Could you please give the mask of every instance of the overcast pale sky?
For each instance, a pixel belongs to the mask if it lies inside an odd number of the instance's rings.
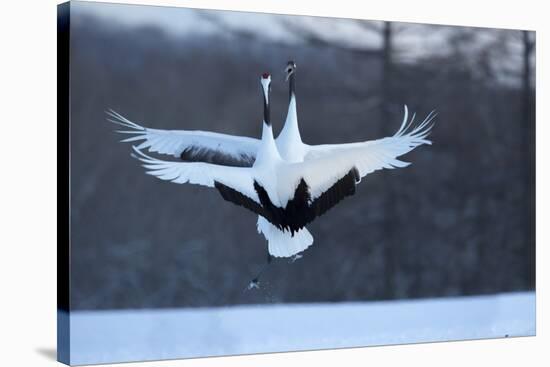
[[[96,16],[112,23],[130,26],[140,26],[149,25],[158,27],[177,36],[186,36],[200,34],[219,34],[227,32],[227,28],[252,32],[258,36],[270,40],[289,43],[300,42],[300,38],[287,28],[284,22],[292,22],[312,31],[323,39],[356,47],[376,49],[381,47],[381,33],[362,28],[356,20],[320,17],[277,15],[260,13],[202,10],[174,7],[135,5],[78,1],[73,3],[73,16],[80,14]],[[448,43],[449,37],[458,27],[444,26],[435,26],[407,23],[396,23],[401,30],[393,40],[401,61],[414,61],[421,57],[433,55],[445,55],[451,51]],[[496,69],[501,69],[500,74],[505,80],[508,76],[506,70],[520,69],[521,64],[520,51],[517,42],[509,42],[516,55],[503,59],[495,60]],[[494,33],[487,29],[479,28],[471,42],[467,44],[468,52],[476,53],[490,46],[494,39]],[[380,27],[381,21],[368,21],[375,27]],[[216,19],[215,23],[206,19]],[[205,13],[206,17],[200,15]]]

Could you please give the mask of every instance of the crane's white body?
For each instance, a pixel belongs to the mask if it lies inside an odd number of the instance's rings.
[[[262,177],[258,180],[266,190],[272,202],[276,205],[282,207],[282,201],[286,203],[290,198],[288,192],[281,202],[281,197],[273,194],[278,192],[276,185],[277,179],[277,173],[281,174],[280,169],[282,165],[291,162],[300,162],[304,160],[302,155],[300,159],[294,160],[290,159],[297,153],[295,149],[301,149],[299,134],[296,120],[295,129],[283,139],[279,136],[276,141],[273,138],[272,126],[267,127],[264,123],[262,135],[262,144],[258,151],[257,157],[253,167],[260,171]],[[282,231],[269,222],[262,216],[258,216],[257,226],[258,232],[263,234],[268,243],[268,250],[269,254],[275,257],[289,257],[304,251],[313,243],[313,237],[305,227],[292,235],[287,231]],[[295,132],[297,132],[299,141],[296,138]],[[281,153],[286,155],[281,158]]]
[[[258,215],[257,228],[259,233],[263,234],[268,243],[268,250],[271,255],[277,257],[290,257],[302,252],[313,244],[313,237],[306,227],[293,235],[286,231],[282,231],[269,222],[262,217]],[[294,163],[303,162],[305,156],[307,151],[307,147],[302,141],[298,125],[296,102],[296,97],[292,95],[289,102],[289,106],[286,120],[282,130],[276,140],[277,149],[282,159],[288,162]]]

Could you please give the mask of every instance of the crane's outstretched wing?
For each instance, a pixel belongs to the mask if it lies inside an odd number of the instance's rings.
[[[257,150],[260,140],[253,138],[203,131],[169,130],[153,129],[144,127],[129,120],[113,110],[107,111],[109,121],[128,129],[116,131],[122,134],[132,135],[121,142],[142,142],[136,147],[140,150],[147,149],[152,152],[170,155],[181,159],[187,162],[202,162],[228,166],[243,167],[251,167],[255,160]]]
[[[254,178],[254,168],[242,167],[231,167],[201,162],[189,162],[167,161],[154,158],[141,151],[133,145],[134,157],[140,160],[146,169],[146,173],[167,181],[182,184],[187,183],[216,188],[225,200],[249,210],[261,216],[279,228],[283,230],[284,218],[284,209],[273,206],[266,191]]]
[[[252,173],[252,168],[242,167],[232,167],[200,162],[167,161],[151,157],[140,150],[135,146],[133,146],[135,157],[142,162],[147,174],[154,176],[160,179],[180,184],[188,183],[200,185],[208,187],[216,187],[222,185],[238,192],[245,198],[254,202],[259,203],[259,199],[254,187],[254,179]]]
[[[406,105],[404,107],[404,117],[400,128],[393,136],[375,140],[362,142],[342,144],[334,144],[312,145],[306,147],[308,151],[304,160],[313,160],[336,155],[347,161],[354,161],[361,177],[377,170],[385,168],[390,169],[398,167],[405,167],[410,164],[396,159],[396,158],[409,152],[418,146],[424,144],[430,145],[432,142],[426,139],[430,132],[433,126],[433,120],[436,115],[433,111],[418,125],[414,126],[415,113],[409,121],[408,119],[408,109]]]
[[[284,217],[287,222],[283,225],[292,231],[296,231],[326,212],[346,197],[355,194],[355,185],[366,175],[377,170],[405,167],[411,164],[397,159],[420,145],[432,143],[427,138],[433,125],[434,114],[430,114],[425,120],[416,127],[412,128],[414,118],[407,122],[408,112],[405,108],[405,118],[400,128],[394,136],[378,140],[361,143],[326,146],[322,150],[309,152],[304,162],[290,164],[284,167],[278,178],[278,194],[280,198],[289,201],[283,204],[285,211]]]
[[[310,151],[304,162],[286,164],[278,167],[276,179],[277,196],[283,206],[274,205],[265,189],[254,178],[254,168],[230,167],[200,162],[169,162],[150,157],[134,147],[138,157],[149,171],[147,173],[172,182],[198,184],[216,188],[225,200],[244,207],[263,217],[282,231],[287,230],[293,234],[321,215],[325,213],[343,199],[355,193],[355,187],[362,177],[379,169],[386,168],[407,167],[409,163],[396,159],[420,145],[432,143],[427,138],[433,126],[432,122],[434,115],[430,114],[419,126],[411,129],[414,118],[408,123],[408,112],[405,108],[405,118],[401,127],[394,136],[378,140],[360,143],[327,146],[323,149]]]

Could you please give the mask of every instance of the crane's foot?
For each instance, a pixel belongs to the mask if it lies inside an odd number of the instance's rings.
[[[248,290],[257,289],[261,288],[260,287],[259,279],[255,278],[248,284],[247,289]]]
[[[298,260],[302,258],[304,256],[301,254],[295,254],[295,255],[291,257],[290,262],[291,263],[293,263]]]
[[[273,257],[268,252],[267,258],[267,262],[258,273],[256,277],[248,284],[247,289],[248,290],[256,289],[260,289],[260,281],[259,281],[261,276],[268,268],[272,261]]]

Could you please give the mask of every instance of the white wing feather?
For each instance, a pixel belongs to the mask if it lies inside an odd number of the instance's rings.
[[[431,141],[426,139],[433,126],[434,113],[430,113],[423,122],[413,128],[414,116],[408,122],[408,110],[405,105],[405,115],[401,126],[394,136],[376,140],[357,143],[309,146],[309,150],[303,162],[289,165],[281,176],[281,180],[287,181],[287,185],[279,185],[280,195],[284,198],[292,199],[293,191],[303,177],[309,187],[312,200],[318,197],[352,169],[356,168],[359,172],[361,178],[377,170],[407,167],[410,163],[402,161],[396,158],[409,152],[418,146],[425,144],[430,145]]]
[[[426,139],[433,126],[434,113],[430,113],[422,123],[413,128],[414,116],[408,121],[408,110],[405,105],[404,118],[400,128],[393,136],[377,140],[346,144],[307,146],[308,151],[303,162],[278,165],[276,183],[277,195],[283,207],[293,196],[300,181],[304,179],[309,187],[311,201],[317,198],[353,169],[357,169],[361,178],[377,170],[407,167],[410,163],[396,159],[423,144],[431,145],[431,141]],[[232,167],[201,162],[172,162],[155,159],[139,150],[152,145],[132,147],[150,174],[159,178],[177,183],[188,183],[214,187],[215,180],[236,190],[259,203],[259,199],[253,185],[254,179],[254,168],[244,167]],[[152,143],[160,153],[165,152],[169,144],[164,141],[163,145],[154,145],[158,142],[153,139]],[[133,129],[146,129],[127,120],[123,123]]]
[[[202,131],[174,130],[169,130],[153,129],[144,127],[129,120],[113,110],[106,111],[109,116],[108,120],[127,129],[128,130],[118,130],[117,133],[133,135],[121,141],[124,142],[137,142],[143,140],[137,147],[140,150],[147,149],[151,152],[170,155],[178,157],[187,149],[209,150],[232,156],[237,159],[241,158],[242,156],[255,157],[260,141],[254,138]]]
[[[152,175],[160,179],[180,184],[188,183],[211,187],[215,187],[215,182],[219,182],[240,192],[244,195],[259,203],[259,199],[253,185],[253,168],[241,167],[231,167],[199,162],[178,162],[166,161],[154,158],[140,151],[137,147],[133,146],[135,157],[142,162],[147,174]]]

